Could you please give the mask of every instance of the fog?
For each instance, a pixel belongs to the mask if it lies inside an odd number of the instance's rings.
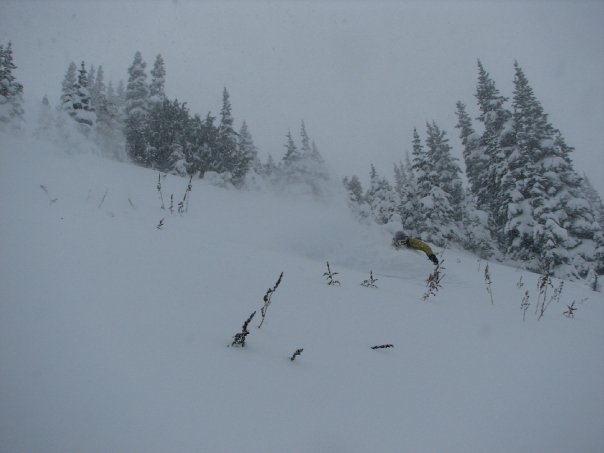
[[[355,173],[365,179],[372,162],[380,173],[392,177],[392,163],[401,159],[410,148],[413,126],[424,132],[425,122],[434,120],[447,132],[457,156],[462,152],[455,126],[455,101],[462,100],[473,117],[478,114],[475,103],[476,61],[479,57],[503,94],[512,97],[513,61],[518,60],[555,128],[560,128],[568,143],[576,148],[573,158],[580,173],[585,171],[599,191],[604,193],[601,130],[604,119],[604,2],[506,2],[502,1],[416,2],[251,2],[1,0],[0,7],[0,43],[13,42],[17,77],[25,85],[25,98],[30,106],[46,95],[56,105],[63,77],[71,61],[103,66],[107,80],[125,80],[135,51],[140,50],[150,69],[158,52],[164,57],[167,71],[166,95],[187,102],[191,111],[203,115],[210,111],[219,114],[223,86],[229,90],[237,127],[245,119],[262,156],[282,156],[287,130],[297,135],[302,120],[332,169],[340,176]]]

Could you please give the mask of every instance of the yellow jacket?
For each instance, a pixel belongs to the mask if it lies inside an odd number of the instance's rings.
[[[418,239],[411,237],[409,238],[408,239],[408,246],[413,249],[422,251],[426,253],[429,257],[434,254],[430,246],[424,242]]]

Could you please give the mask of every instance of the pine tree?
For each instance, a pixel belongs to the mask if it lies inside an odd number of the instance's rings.
[[[360,221],[364,221],[372,216],[369,206],[366,202],[362,185],[358,176],[354,175],[350,178],[344,176],[343,184],[348,196],[348,205],[355,218]]]
[[[146,140],[144,133],[145,129],[145,124],[149,109],[149,91],[146,80],[147,76],[145,70],[147,64],[143,61],[141,53],[137,50],[132,64],[128,70],[129,77],[125,93],[125,132],[127,153],[133,161],[145,166],[150,166],[153,158],[148,154]]]
[[[20,129],[24,114],[23,105],[23,85],[19,83],[12,72],[17,68],[13,60],[12,45],[10,41],[5,49],[0,45],[0,126],[4,127],[8,126],[13,129]]]
[[[535,261],[537,270],[546,270],[561,278],[585,277],[598,258],[600,247],[601,228],[595,220],[591,206],[586,198],[581,179],[574,170],[570,158],[571,148],[565,142],[560,132],[551,125],[520,66],[515,62],[514,95],[513,101],[514,113],[514,129],[516,148],[509,158],[509,176],[514,187],[506,233],[511,234],[507,249],[508,256],[528,262]]]
[[[456,102],[458,122],[456,126],[459,130],[459,136],[463,146],[463,154],[466,170],[466,175],[470,184],[470,189],[473,195],[478,199],[484,201],[488,199],[488,194],[483,193],[487,185],[484,179],[487,173],[488,161],[484,153],[481,153],[480,142],[480,138],[473,128],[471,119],[466,110],[466,106],[460,102]]]
[[[82,61],[75,87],[74,101],[73,105],[74,113],[73,117],[77,122],[85,127],[85,131],[90,130],[87,128],[94,125],[96,118],[95,111],[91,104],[90,93],[88,87],[88,73],[85,67],[85,63]]]
[[[77,68],[74,62],[71,62],[62,83],[62,92],[60,101],[61,109],[74,118],[75,114],[74,103],[75,103],[76,89],[77,82],[76,75]]]
[[[604,230],[604,204],[600,195],[591,183],[587,176],[588,175],[583,174],[583,188],[587,199],[591,205],[592,208],[600,225]]]
[[[162,102],[166,98],[164,89],[165,85],[165,80],[166,72],[163,58],[160,53],[155,58],[154,66],[150,73],[151,75],[151,82],[149,86],[149,100],[151,103]]]
[[[503,106],[507,101],[506,97],[500,95],[499,91],[479,60],[478,62],[478,79],[476,97],[480,111],[479,120],[484,124],[484,131],[480,138],[477,152],[479,156],[484,156],[488,164],[485,168],[477,167],[477,171],[482,170],[476,176],[479,186],[477,192],[477,206],[488,211],[490,215],[491,229],[493,236],[504,249],[507,241],[503,232],[507,219],[507,207],[510,200],[511,187],[505,186],[511,184],[511,180],[507,176],[508,168],[507,161],[514,145],[514,136],[512,130],[512,114]]]
[[[370,171],[370,185],[365,198],[367,201],[372,217],[377,224],[383,225],[389,223],[393,218],[399,203],[396,193],[386,178],[379,176],[373,164],[371,164]]]
[[[234,121],[232,114],[232,110],[229,93],[225,87],[223,93],[223,102],[220,117],[220,122],[218,126],[217,148],[212,163],[212,170],[218,173],[233,173],[238,164],[237,161],[237,134],[234,129],[233,125]]]
[[[233,171],[233,181],[236,186],[241,186],[244,180],[246,175],[255,164],[258,160],[257,155],[258,151],[254,144],[253,139],[246,122],[244,120],[243,122],[238,135],[236,166]]]

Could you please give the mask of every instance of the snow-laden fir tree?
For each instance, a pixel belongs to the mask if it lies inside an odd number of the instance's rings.
[[[212,161],[210,164],[210,170],[220,174],[225,173],[232,174],[237,164],[237,134],[234,129],[234,120],[232,114],[232,108],[230,100],[230,95],[225,87],[223,90],[223,99],[218,128],[217,144],[212,157]]]
[[[477,200],[482,200],[482,209],[487,207],[485,201],[489,198],[488,194],[482,192],[486,190],[487,185],[485,180],[487,169],[489,163],[485,154],[480,146],[480,137],[475,131],[473,127],[471,117],[467,114],[465,104],[457,101],[457,109],[456,113],[458,120],[456,127],[459,129],[459,135],[463,148],[463,155],[466,171],[471,193],[475,196]]]
[[[77,68],[74,62],[71,62],[68,67],[67,71],[62,82],[62,91],[60,100],[60,104],[61,110],[65,112],[72,117],[75,115],[74,105],[75,101],[76,87],[77,81],[76,76]]]
[[[511,182],[506,177],[508,170],[507,159],[512,150],[514,143],[514,137],[512,129],[512,113],[503,106],[507,102],[507,98],[501,95],[494,82],[479,60],[478,63],[478,79],[476,97],[480,112],[478,119],[482,122],[484,129],[479,141],[479,149],[475,152],[480,156],[484,155],[488,164],[485,168],[477,167],[476,171],[482,170],[475,177],[480,187],[472,191],[477,195],[477,206],[488,211],[490,215],[490,227],[493,236],[503,248],[506,243],[503,230],[507,220],[507,208],[509,201],[510,188],[503,185]]]
[[[125,126],[126,148],[129,156],[133,161],[145,166],[150,166],[153,158],[147,152],[147,147],[145,135],[144,136],[146,119],[149,109],[149,89],[147,83],[146,64],[143,60],[140,51],[136,51],[132,64],[128,70],[129,77],[125,93]]]
[[[151,167],[160,171],[184,176],[190,173],[191,150],[191,119],[186,105],[177,100],[171,101],[166,98],[162,101],[153,103],[147,115],[146,126],[144,133],[147,143],[146,151]]]
[[[505,227],[508,257],[522,261],[535,270],[548,271],[561,278],[585,277],[598,258],[601,247],[601,229],[595,218],[590,204],[586,198],[581,179],[574,169],[570,157],[572,150],[565,142],[560,132],[551,125],[520,66],[515,62],[515,71],[513,101],[513,126],[515,145],[513,152],[508,156],[508,182],[503,188],[511,187],[508,209],[508,219]]]
[[[371,164],[370,171],[370,180],[369,187],[365,196],[372,216],[375,222],[380,225],[388,224],[394,218],[399,202],[396,192],[386,178],[379,176],[373,164]]]
[[[451,156],[446,134],[433,122],[427,124],[426,151],[422,145],[416,129],[414,129],[413,152],[413,167],[417,180],[416,196],[417,202],[416,212],[410,214],[413,221],[413,226],[422,238],[440,246],[445,246],[449,241],[461,242],[460,221],[463,198],[459,167]]]
[[[287,184],[289,190],[299,193],[309,193],[316,198],[321,198],[324,194],[330,179],[330,175],[324,160],[319,151],[316,145],[310,138],[307,133],[304,121],[302,121],[300,132],[302,148],[298,148],[289,130],[286,136],[286,141],[285,146],[286,150],[281,163],[279,174],[280,174],[281,184]]]
[[[594,187],[589,179],[587,175],[583,174],[583,186],[585,194],[587,199],[590,203],[596,217],[602,229],[604,229],[604,204],[600,195]]]
[[[409,234],[418,236],[415,224],[415,216],[419,208],[419,204],[417,194],[417,183],[409,153],[405,153],[405,162],[400,162],[397,168],[395,164],[395,190],[398,194],[399,204],[397,208],[397,212],[400,217],[401,223],[405,231]],[[414,140],[414,144],[421,149],[421,144],[415,130],[417,141]]]
[[[243,183],[247,174],[252,170],[257,174],[260,170],[260,166],[257,155],[258,151],[254,143],[253,138],[245,121],[243,121],[238,136],[237,150],[235,162],[235,167],[232,172],[233,176],[233,182],[236,187],[240,187]]]
[[[75,88],[73,107],[73,116],[77,123],[81,124],[86,134],[94,124],[96,120],[96,116],[94,108],[91,103],[90,93],[88,87],[88,73],[85,67],[83,60],[79,71]]]
[[[165,93],[165,82],[166,72],[163,58],[161,54],[158,54],[155,59],[153,68],[150,72],[151,77],[151,81],[149,85],[149,101],[152,103],[161,103],[166,98]]]
[[[0,127],[4,129],[11,129],[16,130],[20,129],[22,124],[24,111],[23,106],[23,85],[18,82],[13,72],[17,68],[14,61],[11,41],[6,47],[0,46]]]

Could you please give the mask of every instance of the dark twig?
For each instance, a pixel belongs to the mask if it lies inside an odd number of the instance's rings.
[[[264,304],[261,310],[261,314],[262,318],[260,323],[258,326],[259,329],[261,327],[265,319],[266,313],[271,303],[272,296],[280,284],[283,276],[283,271],[280,275],[277,281],[273,287],[268,289],[263,298]]]
[[[290,358],[290,361],[294,361],[297,356],[300,356],[303,351],[303,348],[298,348]]]

